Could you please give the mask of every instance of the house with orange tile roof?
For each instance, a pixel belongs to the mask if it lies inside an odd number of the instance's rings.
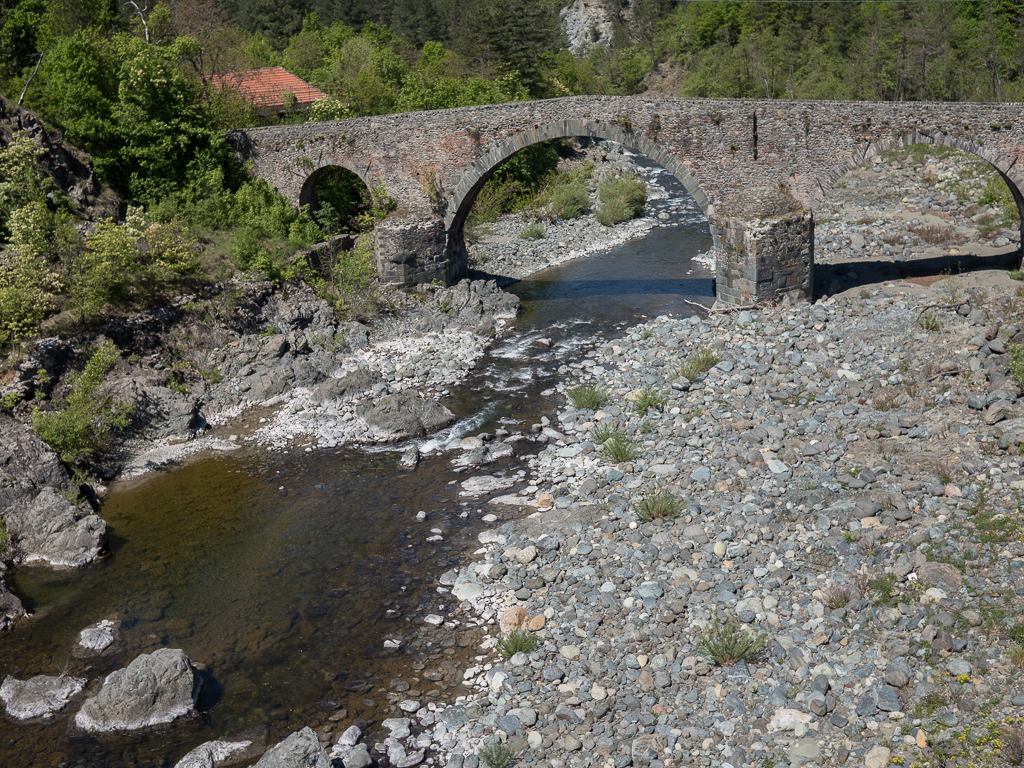
[[[212,75],[210,81],[215,88],[228,87],[237,91],[247,100],[251,102],[259,114],[284,116],[289,109],[308,109],[313,102],[328,97],[325,93],[307,83],[282,67],[278,66],[252,70]]]

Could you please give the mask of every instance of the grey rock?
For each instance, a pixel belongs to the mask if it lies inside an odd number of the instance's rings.
[[[11,626],[13,620],[21,616],[25,615],[24,607],[18,598],[8,590],[2,578],[0,578],[0,631],[7,629]]]
[[[379,371],[363,368],[349,372],[340,377],[327,379],[313,389],[311,395],[312,399],[317,402],[343,400],[356,397],[370,390],[377,383],[382,380]]]
[[[87,700],[72,722],[77,729],[92,733],[134,730],[169,723],[179,718],[193,714],[202,682],[200,677],[183,651],[178,649],[162,648],[148,655],[144,654],[133,660],[127,668],[115,671],[106,678],[100,691],[94,698]]]
[[[353,746],[357,744],[362,735],[362,731],[357,725],[352,725],[339,735],[335,742],[337,744],[343,746]]]
[[[96,515],[85,515],[63,496],[51,488],[43,488],[29,505],[13,507],[6,512],[7,526],[12,537],[15,559],[24,562],[42,561],[51,565],[75,567],[87,564],[96,558],[106,542],[106,523]]]
[[[70,477],[53,450],[41,440],[31,428],[20,424],[7,415],[0,413],[0,509],[30,504],[43,488],[66,489],[70,483]]]
[[[219,768],[253,758],[254,744],[250,740],[230,741],[215,740],[203,744],[187,754],[175,764],[175,768]]]
[[[877,689],[876,694],[877,706],[879,710],[886,712],[902,711],[902,704],[896,691],[888,685],[882,685]]]
[[[79,633],[79,638],[72,650],[72,655],[81,658],[110,654],[119,649],[121,645],[121,622],[114,620],[103,620],[86,628]]]
[[[267,751],[256,764],[255,768],[331,768],[331,762],[327,754],[313,730],[307,726],[301,730],[293,733],[284,740]]]
[[[165,386],[165,377],[154,374],[143,374],[112,379],[105,387],[105,391],[116,401],[132,406],[132,420],[152,437],[187,436],[201,429],[206,429],[208,425],[202,413],[202,401],[199,397],[174,391]]]
[[[13,719],[20,720],[51,716],[65,707],[69,701],[83,689],[88,680],[67,675],[54,676],[37,676],[25,681],[18,680],[8,675],[0,686],[0,700],[4,703],[7,714]]]
[[[407,390],[382,399],[376,405],[362,404],[356,408],[356,412],[367,424],[394,439],[405,439],[413,437],[421,437],[449,425],[455,421],[455,416],[446,408],[436,401],[423,398],[415,391]]]

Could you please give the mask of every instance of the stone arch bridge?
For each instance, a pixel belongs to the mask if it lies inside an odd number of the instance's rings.
[[[695,198],[709,219],[718,257],[717,293],[724,302],[743,303],[786,295],[809,296],[813,288],[813,210],[844,173],[881,151],[922,142],[956,147],[982,157],[999,170],[1024,213],[1024,117],[1021,104],[837,102],[653,98],[635,97],[574,97],[251,129],[228,134],[241,162],[251,162],[254,171],[297,205],[315,204],[316,177],[324,167],[341,166],[355,173],[368,185],[382,181],[400,209],[374,230],[377,267],[384,281],[405,285],[440,279],[448,284],[464,276],[468,267],[462,227],[478,191],[502,162],[531,144],[561,137],[592,137],[610,140],[645,154],[673,173]]]

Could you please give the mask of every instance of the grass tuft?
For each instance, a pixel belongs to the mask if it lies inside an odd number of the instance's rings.
[[[640,396],[634,405],[634,411],[640,415],[645,415],[651,408],[660,409],[667,403],[667,397],[661,392],[651,388],[646,388],[640,392]]]
[[[606,390],[598,384],[579,384],[567,390],[567,396],[571,404],[577,409],[594,410],[599,409],[607,403],[609,396]]]
[[[758,637],[731,619],[722,619],[716,611],[706,628],[701,631],[697,645],[700,651],[721,666],[732,666],[740,661],[752,660],[765,645],[765,637]]]
[[[495,741],[479,749],[477,754],[480,760],[489,768],[506,768],[512,761],[514,757],[514,753],[511,747],[506,743]]]
[[[533,222],[523,227],[518,236],[523,239],[542,239],[545,235],[545,226],[539,222]]]
[[[537,649],[538,645],[538,640],[536,636],[525,630],[515,630],[510,633],[499,640],[496,646],[498,653],[505,659],[509,659],[518,652],[529,653]]]
[[[631,440],[626,437],[625,433],[617,432],[607,439],[603,444],[599,453],[602,458],[614,463],[618,463],[631,461],[636,458],[639,454],[636,444]]]
[[[643,522],[648,522],[655,519],[669,519],[674,518],[681,514],[686,507],[685,501],[666,489],[662,489],[652,494],[644,497],[633,505],[633,509],[638,519]]]
[[[691,382],[718,364],[723,359],[716,348],[710,345],[700,345],[680,366],[678,374]]]

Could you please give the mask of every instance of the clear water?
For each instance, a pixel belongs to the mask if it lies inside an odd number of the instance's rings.
[[[463,693],[461,674],[481,635],[463,625],[436,629],[422,621],[427,613],[464,623],[446,595],[435,592],[436,576],[462,562],[474,545],[482,513],[494,511],[459,498],[447,455],[428,454],[415,471],[398,470],[395,452],[329,451],[295,454],[246,451],[208,457],[113,488],[102,513],[109,524],[111,557],[74,572],[22,567],[10,574],[11,586],[35,615],[0,640],[0,674],[22,678],[65,671],[92,679],[90,695],[104,675],[159,647],[178,647],[207,668],[198,719],[152,732],[107,740],[66,735],[70,712],[46,724],[19,725],[0,718],[0,751],[5,765],[169,766],[198,743],[263,726],[270,744],[303,725],[341,727],[360,717],[372,724],[387,716],[392,679],[410,685],[400,696],[444,700]],[[671,177],[663,177],[671,195],[655,204],[678,223],[599,255],[551,268],[511,287],[525,303],[519,326],[490,352],[474,377],[445,403],[461,417],[456,433],[495,428],[525,429],[556,406],[542,395],[557,379],[556,370],[589,335],[644,316],[692,314],[684,299],[709,301],[712,276],[689,259],[710,246],[706,222]],[[124,622],[125,648],[109,659],[82,661],[69,655],[80,629],[107,617]],[[399,650],[384,651],[383,639],[400,638]],[[515,472],[514,464],[485,468],[488,473]],[[421,442],[425,452],[438,445],[437,437]],[[555,340],[551,347],[534,343],[543,337]]]

